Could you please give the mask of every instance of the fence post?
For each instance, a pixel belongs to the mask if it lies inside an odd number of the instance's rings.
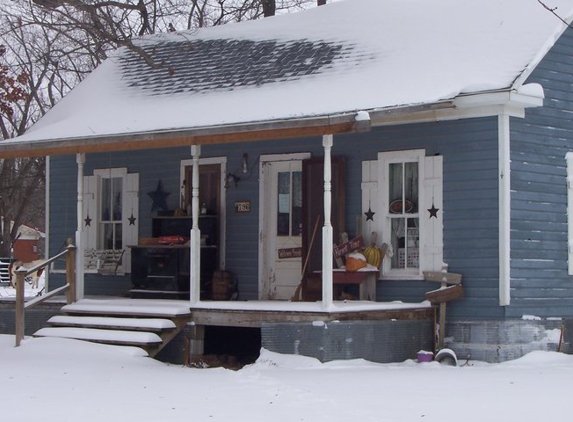
[[[19,347],[21,342],[24,337],[25,333],[25,316],[24,311],[25,297],[25,275],[27,271],[25,268],[20,267],[15,271],[16,275],[16,298],[15,327],[15,346]]]
[[[70,304],[76,301],[76,246],[73,245],[71,239],[68,239],[68,244],[67,248],[68,252],[66,256],[66,280],[69,285],[69,288],[67,292],[67,303]]]

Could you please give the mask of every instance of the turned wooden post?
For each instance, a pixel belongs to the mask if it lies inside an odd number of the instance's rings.
[[[76,301],[76,252],[77,248],[73,245],[71,239],[68,239],[68,244],[67,248],[68,252],[66,256],[66,280],[69,285],[69,288],[67,292],[67,303],[70,304]]]
[[[25,316],[24,312],[25,288],[25,275],[27,270],[21,267],[16,270],[16,299],[15,322],[15,346],[19,347],[21,342],[24,337],[25,333]]]

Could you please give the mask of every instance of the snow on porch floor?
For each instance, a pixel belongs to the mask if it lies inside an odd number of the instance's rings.
[[[400,301],[386,302],[356,301],[334,301],[329,307],[323,307],[322,302],[259,301],[203,301],[193,304],[188,301],[182,300],[129,299],[121,298],[106,298],[104,299],[83,299],[73,304],[64,306],[63,311],[83,311],[113,313],[129,312],[152,315],[156,314],[173,316],[187,314],[193,309],[210,310],[241,311],[261,311],[315,313],[338,313],[364,311],[404,310],[413,309],[430,308],[432,304],[428,301],[417,303],[405,303]]]

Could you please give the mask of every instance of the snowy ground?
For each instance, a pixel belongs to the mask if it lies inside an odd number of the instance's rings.
[[[308,421],[316,422],[358,421],[362,422],[411,421],[519,421],[568,420],[573,376],[573,356],[551,352],[534,352],[518,360],[501,364],[487,364],[479,362],[463,362],[457,367],[411,361],[395,364],[375,364],[361,360],[321,363],[312,358],[282,355],[263,350],[257,362],[238,371],[219,368],[199,369],[164,364],[143,356],[139,349],[91,344],[73,340],[46,338],[26,339],[20,348],[14,348],[14,336],[0,335],[0,391],[2,395],[2,419],[6,421],[126,421],[220,421],[247,422]]]

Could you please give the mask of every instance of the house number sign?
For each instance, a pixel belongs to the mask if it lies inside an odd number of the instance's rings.
[[[243,201],[236,201],[234,205],[235,211],[238,212],[250,212],[251,208],[251,201],[247,200]]]

